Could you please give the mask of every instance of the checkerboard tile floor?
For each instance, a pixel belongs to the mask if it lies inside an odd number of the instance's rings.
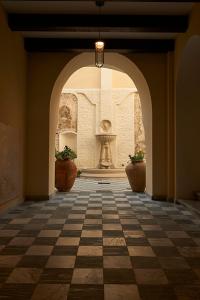
[[[42,299],[55,300],[61,299],[73,300],[77,299],[98,300],[158,300],[188,299],[195,300],[200,299],[200,220],[183,206],[164,202],[155,202],[151,200],[144,194],[138,194],[127,191],[120,192],[103,190],[99,192],[74,192],[59,194],[49,201],[43,202],[27,202],[19,206],[0,218],[0,299],[8,299],[23,300],[27,299],[38,300]]]

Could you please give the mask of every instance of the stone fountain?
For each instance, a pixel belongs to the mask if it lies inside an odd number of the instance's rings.
[[[100,132],[95,135],[100,144],[99,163],[98,168],[84,169],[82,171],[81,177],[89,177],[104,178],[117,177],[121,178],[126,176],[125,173],[124,169],[115,168],[113,161],[111,147],[111,143],[115,140],[117,135],[112,133],[111,130],[111,122],[108,120],[102,120],[100,124]]]
[[[101,146],[100,152],[99,167],[101,169],[113,169],[114,167],[112,160],[112,155],[110,146],[110,142],[116,138],[116,136],[115,134],[107,133],[99,133],[101,134],[96,134],[96,137],[100,140]]]

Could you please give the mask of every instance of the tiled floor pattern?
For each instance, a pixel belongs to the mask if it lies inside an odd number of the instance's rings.
[[[154,202],[144,195],[135,194],[131,192],[114,192],[103,191],[99,192],[74,192],[57,195],[50,201],[33,203],[34,202],[25,203],[0,218],[0,299],[64,300],[94,300],[175,300],[196,300],[200,298],[200,220],[183,206],[162,202]]]
[[[108,191],[106,190],[113,191],[117,191],[115,192],[123,191],[127,190],[125,191],[131,190],[128,181],[127,177],[125,178],[101,178],[97,179],[89,178],[83,178],[79,177],[81,178],[76,178],[76,180],[74,185],[72,189],[72,191],[95,191],[93,192],[100,191],[98,192],[104,191]]]

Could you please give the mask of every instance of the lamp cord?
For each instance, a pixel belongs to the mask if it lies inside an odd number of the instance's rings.
[[[96,1],[96,6],[100,7],[99,8],[99,27],[98,25],[99,29],[99,40],[101,40],[101,20],[102,10],[101,9],[104,4],[104,1],[102,0],[98,0],[100,1]]]
[[[99,38],[98,36],[100,42],[101,36],[100,32],[101,28],[101,21],[100,23],[101,17],[101,5],[99,5]]]

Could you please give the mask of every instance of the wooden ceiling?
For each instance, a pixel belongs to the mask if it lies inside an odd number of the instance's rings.
[[[166,2],[160,1],[106,0],[100,8],[95,1],[91,0],[55,1],[29,1],[5,0],[0,2],[7,13],[9,27],[14,31],[20,32],[24,38],[26,50],[30,52],[47,51],[47,52],[78,51],[93,51],[94,47],[94,43],[97,39],[100,31],[102,39],[105,41],[105,51],[130,52],[166,52],[174,50],[174,41],[178,34],[186,31],[188,26],[188,21],[190,12],[195,1],[170,1]]]

